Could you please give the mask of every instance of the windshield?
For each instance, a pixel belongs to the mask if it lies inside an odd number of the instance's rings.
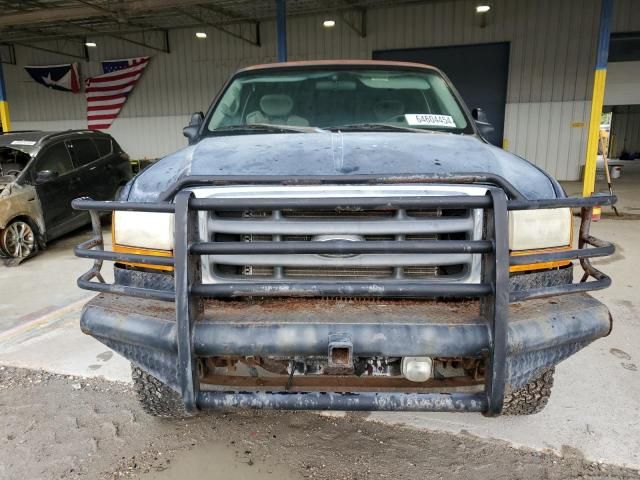
[[[444,79],[435,71],[364,69],[345,70],[335,69],[308,69],[258,72],[241,75],[230,84],[208,118],[207,129],[210,134],[226,134],[240,131],[271,132],[300,132],[314,128],[350,130],[391,129],[409,131],[438,131],[456,133],[474,133],[460,105]],[[267,126],[280,126],[270,130]]]

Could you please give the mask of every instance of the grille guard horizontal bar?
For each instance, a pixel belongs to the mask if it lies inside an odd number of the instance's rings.
[[[234,254],[364,254],[387,253],[392,250],[396,253],[486,253],[492,250],[493,246],[492,241],[432,240],[403,242],[389,241],[369,241],[363,242],[336,240],[337,241],[309,242],[294,241],[280,242],[255,242],[251,243],[229,242],[201,242],[190,245],[190,253],[198,255],[207,254],[227,255]]]
[[[467,195],[459,196],[445,196],[385,197],[360,197],[356,199],[351,197],[312,198],[313,208],[334,208],[342,206],[355,206],[375,210],[388,208],[392,205],[396,208],[410,209],[415,208],[486,208],[491,206],[490,198],[483,196],[471,197]],[[253,198],[249,199],[215,198],[207,199],[195,198],[190,201],[190,207],[199,210],[209,211],[214,210],[243,210],[259,208],[268,209],[278,209],[299,208],[303,199],[291,198]]]
[[[538,200],[529,200],[518,197],[507,202],[507,210],[525,210],[549,208],[581,208],[599,206],[610,206],[616,204],[617,196],[574,197]],[[287,208],[305,206],[300,204],[300,199],[252,199],[248,201],[244,199],[206,199],[192,198],[189,206],[195,210],[203,211],[220,209],[229,210],[241,210],[261,208]],[[87,198],[79,198],[72,201],[73,208],[80,210],[156,212],[169,213],[175,212],[175,205],[168,200],[163,200],[153,203],[113,201],[97,201]],[[393,206],[400,208],[409,208],[419,206],[423,208],[485,208],[491,205],[484,197],[454,196],[437,197],[433,196],[404,198],[400,197],[394,198]],[[369,197],[357,198],[346,197],[329,199],[313,199],[313,206],[317,207],[340,206],[346,205],[376,209],[388,208],[391,206],[389,197]]]
[[[406,281],[364,282],[346,282],[324,281],[302,282],[289,281],[287,282],[258,282],[211,284],[194,284],[191,288],[191,293],[198,296],[230,298],[248,296],[268,297],[273,296],[283,297],[300,296],[358,296],[377,297],[436,298],[479,297],[490,295],[493,291],[492,286],[487,283],[467,284]]]
[[[209,409],[247,408],[254,409],[301,410],[338,410],[361,411],[434,411],[484,412],[488,404],[485,394],[481,392],[475,393],[377,393],[373,392],[355,393],[317,392],[291,393],[251,392],[234,392],[200,391],[196,400],[199,407]]]

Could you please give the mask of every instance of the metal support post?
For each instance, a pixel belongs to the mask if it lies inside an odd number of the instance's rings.
[[[613,0],[601,0],[601,6],[599,32],[594,79],[587,145],[587,149],[584,173],[583,178],[583,196],[588,197],[593,193],[595,188],[596,166],[600,125],[604,98],[612,18],[613,4]]]
[[[276,0],[276,6],[277,16],[276,20],[277,30],[277,44],[278,62],[287,62],[287,43],[286,20],[286,0]]]
[[[3,69],[3,65],[0,61],[0,116],[1,132],[9,132],[11,129],[10,125],[9,106],[7,98],[6,89],[4,79]]]

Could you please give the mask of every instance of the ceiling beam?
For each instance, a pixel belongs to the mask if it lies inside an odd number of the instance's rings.
[[[13,45],[16,45],[21,47],[33,49],[45,52],[74,58],[87,61],[88,59],[87,54],[80,55],[73,53],[68,52],[61,50],[57,50],[53,48],[44,47],[37,45],[31,44],[27,44],[12,42]],[[86,50],[83,44],[83,50],[87,51]]]
[[[70,7],[55,7],[43,8],[39,10],[28,11],[10,14],[3,14],[0,18],[0,29],[2,28],[42,23],[54,23],[59,21],[74,20],[83,20],[100,17],[112,16],[102,9],[96,8],[96,5],[89,6],[85,4],[84,6]],[[144,12],[150,12],[194,5],[203,3],[203,0],[129,0],[120,4],[122,7],[122,15],[125,17],[132,16]]]
[[[127,18],[123,15],[121,11],[96,4],[92,2],[85,0],[74,0],[77,2],[101,12],[103,12],[108,16],[112,17],[114,21],[120,24],[124,24],[139,28],[148,29],[153,29],[154,25],[147,23],[141,23],[132,21]]]
[[[0,34],[0,42],[6,43],[25,42],[35,42],[47,40],[84,39],[87,35],[86,31],[82,30],[69,31],[65,33],[49,33],[43,32],[39,34],[33,33],[28,35],[24,30],[20,32],[16,31],[16,33],[22,33],[22,35],[17,35],[9,36]],[[119,28],[99,29],[95,29],[94,36],[126,35],[147,32],[166,32],[167,30],[161,27],[156,27],[152,28],[137,28],[125,29]],[[187,28],[200,25],[191,24],[182,26],[179,28]]]
[[[232,30],[231,28],[221,25],[220,23],[206,18],[206,13],[202,10],[206,10],[217,14],[231,16],[231,15],[202,6],[204,8],[190,10],[182,9],[183,8],[177,9],[180,13],[197,22],[201,22],[201,24],[212,27],[226,34],[243,41],[253,46],[260,47],[260,25],[257,21],[252,23],[253,32],[253,36],[246,36],[244,33],[244,26],[242,23],[237,25],[239,31]]]
[[[124,36],[121,34],[105,34],[98,30],[93,28],[71,22],[64,22],[86,32],[91,33],[97,36],[107,36],[122,41],[146,48],[165,53],[169,53],[168,32],[164,31],[163,39],[164,45],[161,47],[147,43],[144,38],[144,31],[142,31],[143,37],[142,41],[135,40]]]
[[[0,42],[10,43],[17,42],[42,42],[44,34],[46,40],[57,39],[80,38],[87,35],[82,31],[76,31],[52,34],[45,32],[41,35],[37,34],[35,29],[26,29],[23,20],[31,19],[34,24],[44,23],[53,24],[69,20],[113,19],[115,8],[97,4],[94,0],[75,0],[84,5],[80,7],[70,7],[46,8],[5,15],[0,15]],[[217,7],[212,0],[125,0],[118,3],[112,2],[108,5],[122,5],[126,10],[127,18],[139,14],[158,12],[169,9],[199,6],[229,17],[223,21],[210,21],[205,23],[215,28],[247,24],[251,24],[255,30],[255,38],[247,37],[250,44],[260,44],[259,35],[260,22],[273,20],[274,16],[269,14],[258,17],[252,17]],[[109,26],[95,29],[95,35],[122,35],[147,31],[164,31],[177,28],[190,28],[205,25],[201,20],[194,20],[194,23],[182,24],[169,27],[160,25],[143,26],[126,18],[129,28],[124,29],[115,18],[117,28]],[[343,0],[339,3],[333,3],[329,9],[339,15],[351,13],[367,7],[367,0]],[[443,2],[447,3],[455,0],[388,0],[369,7],[375,9],[394,6]],[[303,17],[327,13],[327,5],[319,5],[299,11],[288,12],[288,17]],[[366,12],[353,22],[345,22],[361,36],[366,36]],[[15,29],[3,31],[3,27],[15,27]],[[1,5],[7,0],[0,0]],[[22,15],[29,15],[29,17],[19,17]],[[31,2],[35,0],[25,0]]]

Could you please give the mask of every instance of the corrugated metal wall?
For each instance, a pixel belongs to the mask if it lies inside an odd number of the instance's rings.
[[[612,120],[611,135],[612,136],[610,157],[614,158],[618,158],[623,151],[625,151],[630,154],[634,154],[640,152],[640,105],[632,105],[630,106],[623,106],[614,108]]]
[[[342,21],[332,30],[323,29],[321,16],[291,18],[288,23],[290,60],[319,59],[370,58],[373,50],[509,41],[511,45],[508,94],[505,123],[505,138],[509,150],[530,160],[564,181],[578,179],[584,158],[600,0],[493,0],[489,24],[481,29],[475,12],[476,0],[448,0],[368,11],[367,38],[361,38]],[[170,31],[171,54],[162,54],[109,38],[97,39],[98,47],[91,50],[92,62],[80,65],[84,76],[95,74],[99,69],[98,60],[152,54],[153,60],[110,131],[133,157],[158,157],[186,144],[180,132],[192,111],[205,110],[216,92],[232,72],[243,66],[275,60],[275,24],[266,21],[261,27],[262,47],[258,48],[213,29],[205,29],[209,37],[204,41],[196,40],[193,29]],[[20,66],[4,66],[14,128],[76,128],[86,126],[84,97],[45,89],[31,81]],[[614,31],[640,30],[640,15],[636,15],[637,0],[615,0]],[[69,62],[68,58],[17,47],[19,65]]]

